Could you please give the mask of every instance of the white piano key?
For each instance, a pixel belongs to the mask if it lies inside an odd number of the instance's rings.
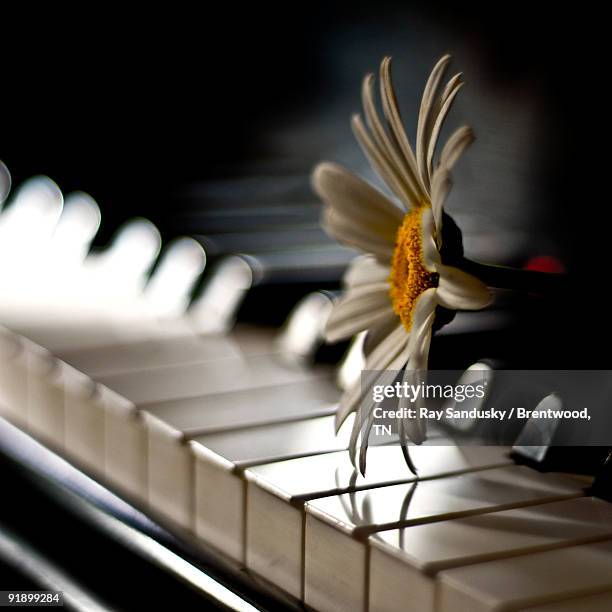
[[[240,356],[244,353],[252,355],[279,352],[275,342],[276,335],[272,330],[241,325],[231,334],[205,333],[196,333],[185,316],[181,318],[161,321],[147,318],[134,321],[113,322],[98,320],[93,324],[91,320],[67,328],[36,330],[50,342],[54,353],[73,365],[97,377],[114,375],[132,371],[188,363],[194,363]],[[48,346],[39,340],[40,344]]]
[[[514,611],[576,597],[612,590],[612,541],[589,544],[473,565],[440,572],[438,607],[439,612],[459,612]],[[569,608],[577,611],[583,608]]]
[[[104,462],[105,478],[117,489],[132,499],[141,507],[145,507],[148,502],[147,491],[147,436],[141,413],[132,402],[100,384],[103,394],[105,455]]]
[[[122,226],[112,240],[110,247],[98,254],[90,255],[85,261],[85,265],[91,278],[92,287],[100,297],[106,298],[106,305],[110,308],[116,307],[112,299],[118,300],[121,305],[126,298],[131,298],[141,293],[146,283],[148,274],[159,253],[161,242],[159,232],[153,224],[145,219],[133,219]]]
[[[530,606],[527,608],[522,608],[520,612],[609,612],[612,608],[612,591],[592,595],[568,599],[542,605]]]
[[[520,466],[512,466],[403,485],[398,485],[318,499],[307,503],[305,537],[305,578],[304,591],[306,604],[316,609],[335,610],[364,610],[367,604],[368,536],[379,531],[438,521],[581,496],[585,493],[574,481],[554,475],[542,474]]]
[[[365,366],[365,357],[363,353],[363,347],[366,335],[366,332],[359,332],[353,339],[348,350],[345,355],[342,361],[338,366],[337,376],[338,386],[344,390],[348,389],[358,381]]]
[[[126,401],[110,390],[96,383],[88,376],[64,364],[65,406],[65,451],[68,456],[76,460],[78,464],[84,467],[89,474],[98,477],[107,478],[107,470],[105,464],[105,416],[109,403],[122,402]]]
[[[18,274],[33,267],[43,267],[44,261],[37,261],[37,257],[46,246],[52,235],[60,217],[63,206],[63,196],[57,185],[50,178],[39,176],[30,179],[21,184],[9,206],[5,208],[0,216],[0,252],[2,256],[0,263],[3,273],[8,275],[12,272],[13,280],[19,281]],[[22,282],[28,282],[27,278]]]
[[[52,318],[47,314],[42,317],[36,312],[34,319],[30,313],[25,313],[26,321],[11,328],[62,357],[69,352],[134,342],[159,336],[160,327],[158,322],[143,316],[119,319],[114,318],[109,310],[103,314],[99,312],[75,308],[71,310],[63,308],[53,312]]]
[[[105,376],[97,376],[98,380],[132,402],[119,409],[108,410],[106,415],[107,429],[113,429],[116,444],[128,444],[127,437],[140,439],[145,433],[136,431],[144,425],[139,412],[141,408],[148,408],[163,419],[168,419],[171,426],[163,425],[158,427],[153,416],[150,437],[162,455],[174,458],[175,464],[183,467],[190,462],[185,458],[184,435],[182,429],[235,428],[244,415],[251,424],[330,413],[332,408],[324,404],[332,397],[333,389],[329,383],[329,370],[321,367],[309,368],[286,357],[269,335],[261,332],[245,334],[242,329],[234,338],[242,354],[224,359],[212,359],[199,363],[183,363]],[[304,401],[291,402],[292,408],[287,408],[283,405],[296,397],[282,388],[274,392],[273,386],[299,385],[295,392],[304,392],[307,383],[322,385],[318,391],[306,393]],[[121,467],[111,460],[108,466],[114,478],[118,470],[134,479],[144,472],[140,463],[144,460],[130,456],[138,462]],[[204,396],[240,392],[232,409],[220,410],[223,405],[227,407],[229,395],[218,399],[215,406]],[[254,397],[244,398],[249,394],[265,399],[266,407],[256,413]],[[303,308],[297,307],[292,316],[300,316]],[[146,480],[138,488],[139,492],[146,486]],[[212,406],[210,410],[201,411],[203,406]],[[178,522],[184,522],[186,516],[182,515]],[[213,357],[210,351],[205,357]]]
[[[314,351],[323,340],[325,326],[332,309],[332,302],[329,296],[321,292],[313,292],[301,300],[289,316],[280,333],[277,342],[278,350],[286,355],[290,355],[296,360],[307,360],[311,358]]]
[[[277,353],[276,332],[269,329],[241,324],[230,334],[209,333],[205,334],[198,334],[190,327],[188,321],[182,318],[148,326],[146,329],[149,333],[143,337],[133,336],[115,340],[107,334],[105,343],[92,346],[79,347],[56,351],[61,358],[77,368],[96,378],[152,368],[191,363],[199,363],[230,358],[240,358],[243,354],[255,355]]]
[[[59,282],[67,282],[74,281],[74,273],[83,263],[89,251],[91,243],[97,233],[101,220],[101,215],[99,207],[93,198],[84,192],[78,192],[67,195],[63,210],[51,239],[50,250],[52,255],[60,269],[58,269]]]
[[[229,337],[220,335],[196,336],[185,330],[181,331],[177,330],[177,335],[160,335],[154,338],[141,339],[136,341],[77,349],[62,352],[61,357],[75,367],[96,378],[133,371],[186,363],[201,363],[206,361],[240,357],[239,346]]]
[[[35,285],[34,297],[30,297],[27,291],[22,288],[17,291],[17,303],[12,305],[11,315],[11,327],[49,349],[57,352],[63,349],[109,343],[129,337],[141,337],[146,334],[154,319],[147,315],[141,295],[150,268],[159,250],[159,234],[153,225],[144,220],[134,220],[121,229],[110,248],[100,254],[89,255],[79,268],[78,278],[60,288],[56,280],[61,271],[52,267],[58,264],[51,240],[49,244],[49,257],[38,255],[37,266],[41,268],[42,290]],[[41,263],[51,263],[50,275]]]
[[[46,444],[58,450],[63,450],[64,446],[65,399],[64,388],[64,364],[59,360],[48,350],[23,338],[27,374],[27,426],[29,431]]]
[[[0,321],[12,329],[18,331],[18,327],[15,323],[23,320],[24,312],[31,314],[41,307],[41,297],[39,285],[46,281],[51,263],[47,256],[51,238],[61,213],[63,205],[63,196],[55,183],[46,177],[35,177],[22,184],[13,199],[12,203],[3,210],[0,216],[0,274],[3,290],[0,299]]]
[[[273,328],[272,329],[245,323],[237,323],[231,332],[226,336],[232,339],[236,344],[243,355],[258,355],[275,353],[279,353],[282,349],[278,342],[279,334],[277,329]],[[290,358],[283,360],[289,362],[297,360]]]
[[[26,375],[27,369],[25,361],[25,354],[20,337],[9,330],[0,326],[0,415],[6,417],[18,426],[26,427],[27,421],[27,406]]]
[[[278,353],[269,355],[247,355],[242,359],[226,359],[194,364],[183,364],[154,368],[142,371],[98,377],[101,382],[137,404],[142,404],[223,392],[305,381],[316,377],[312,370],[284,363]]]
[[[193,529],[194,459],[181,432],[161,420],[151,416],[145,412],[143,421],[146,425],[147,464],[146,471],[146,487],[147,503],[153,511],[170,520],[173,524],[186,529]]]
[[[141,414],[141,408],[147,408],[146,400],[152,400],[151,407],[155,410],[163,402],[166,406],[161,410],[170,414],[173,403],[177,402],[179,413],[188,416],[194,406],[204,396],[222,392],[230,392],[236,387],[243,391],[292,383],[319,382],[325,369],[310,370],[296,365],[282,364],[278,355],[253,355],[242,358],[230,358],[195,364],[184,364],[135,372],[128,374],[98,378],[101,382],[129,401],[116,408],[107,410],[105,415],[107,431],[112,429],[115,445],[122,446],[134,443],[134,438],[145,439],[149,435],[162,453],[167,452],[181,465],[185,465],[184,435],[167,424],[157,428],[153,415],[147,422],[152,421],[151,434],[147,434]],[[143,471],[142,463],[146,463],[146,457],[123,453],[120,457],[134,461],[121,467],[116,459],[110,458],[108,466],[112,478],[116,478],[118,474],[129,475],[128,480],[136,479]],[[221,416],[221,422],[226,421],[236,426],[232,412]],[[214,418],[220,411],[211,412],[211,426],[221,425]],[[138,487],[139,491],[146,487],[146,479]],[[249,406],[255,410],[256,406],[251,400]],[[180,522],[185,522],[185,516],[181,513]],[[207,426],[204,418],[201,426]],[[246,407],[242,402],[239,407]]]
[[[277,337],[276,329],[271,329],[250,324],[242,323],[237,323],[229,335],[239,348],[242,354],[255,355],[272,353],[277,351],[276,339]]]
[[[436,575],[443,570],[505,558],[612,538],[612,504],[593,498],[585,497],[437,523],[380,532],[370,536],[370,560],[369,609],[384,612],[394,612],[408,608],[426,612],[435,611],[436,591]]]
[[[184,237],[175,240],[166,247],[160,261],[142,294],[152,314],[162,318],[180,317],[186,310],[191,298],[191,293],[198,278],[204,269],[206,260],[204,251],[200,244],[191,238]]]
[[[300,382],[310,379],[318,373],[304,366],[322,340],[322,331],[330,311],[330,299],[319,291],[305,297],[293,310],[280,334],[270,346],[270,354],[248,351],[241,359],[208,361],[202,364],[190,363],[162,366],[145,370],[99,376],[101,382],[138,404],[150,403],[217,393]]]
[[[303,570],[304,506],[307,501],[321,497],[397,483],[414,481],[416,477],[406,466],[400,446],[374,446],[369,450],[367,475],[363,478],[352,466],[347,451],[296,459],[253,467],[244,472],[248,482],[247,546],[246,559],[247,567],[297,598],[303,597]],[[419,477],[423,479],[512,464],[506,447],[473,447],[459,448],[453,445],[441,446],[435,439],[430,445],[416,446],[411,451],[412,458],[419,470]]]
[[[143,412],[148,435],[149,463],[148,473],[150,496],[158,506],[162,498],[171,498],[182,504],[182,510],[174,517],[182,517],[179,522],[185,522],[186,499],[189,499],[194,461],[193,451],[187,443],[193,437],[255,426],[335,414],[338,392],[328,377],[295,384],[273,386],[244,391],[224,393],[145,405]],[[175,474],[174,480],[167,482],[165,474],[169,470]]]
[[[334,435],[333,416],[329,416],[208,435],[195,438],[191,443],[195,456],[195,531],[200,538],[239,562],[244,562],[245,552],[245,526],[246,483],[243,473],[245,469],[259,464],[343,449],[347,447],[352,419],[348,419],[338,436]],[[188,507],[192,500],[186,499],[184,504]],[[160,497],[158,504],[168,497]]]
[[[211,273],[200,296],[192,303],[187,314],[190,323],[198,332],[212,332],[221,333],[226,332],[233,326],[237,312],[253,282],[253,270],[245,260],[238,256],[231,256],[226,258],[215,267]]]
[[[140,407],[148,413],[163,421],[183,434],[183,438],[236,428],[316,416],[325,416],[335,413],[339,394],[329,375],[315,378],[302,382],[223,393],[145,404]]]
[[[148,316],[137,299],[130,303],[124,303],[125,309],[116,304],[116,310],[101,307],[105,298],[100,300],[100,306],[92,307],[92,302],[96,302],[97,298],[89,298],[81,294],[73,303],[61,301],[41,308],[40,304],[30,304],[28,308],[20,307],[20,321],[12,323],[11,328],[62,357],[73,353],[113,345],[123,345],[144,340],[167,337],[173,332],[178,336],[190,331],[172,321],[169,329],[167,324],[162,326],[158,320]]]

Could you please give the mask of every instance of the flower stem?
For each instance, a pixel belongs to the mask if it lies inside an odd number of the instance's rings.
[[[458,267],[475,276],[491,287],[533,293],[562,293],[566,288],[568,279],[565,274],[544,272],[520,269],[503,266],[486,264],[464,258]]]

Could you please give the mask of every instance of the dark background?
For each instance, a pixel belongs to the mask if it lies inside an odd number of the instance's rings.
[[[394,55],[396,80],[409,132],[413,135],[420,94],[429,70],[442,52],[452,52],[467,82],[449,122],[455,127],[465,120],[475,127],[479,139],[459,167],[449,209],[463,230],[467,254],[475,258],[520,266],[532,256],[556,255],[571,273],[572,287],[558,322],[564,344],[572,333],[584,342],[584,320],[596,311],[609,255],[606,236],[610,217],[607,186],[609,81],[607,20],[588,4],[574,5],[572,9],[542,9],[533,2],[491,3],[415,2],[302,2],[279,5],[222,3],[131,8],[110,5],[65,9],[22,6],[16,15],[6,10],[0,42],[2,57],[0,156],[11,170],[15,184],[36,173],[49,174],[65,192],[80,188],[94,195],[103,210],[103,222],[95,244],[104,245],[122,221],[140,214],[158,223],[166,239],[181,233],[206,233],[207,185],[213,180],[277,174],[295,176],[307,195],[309,170],[321,157],[338,160],[363,173],[367,168],[350,132],[348,117],[359,108],[359,86],[364,72],[375,70],[384,54]]]
[[[584,3],[577,10],[537,13],[535,3],[496,3],[484,8],[476,4],[408,2],[344,3],[331,1],[277,5],[217,3],[186,8],[165,6],[132,11],[110,5],[68,10],[32,8],[5,17],[0,44],[2,51],[2,128],[0,152],[17,182],[35,173],[49,174],[66,191],[77,188],[91,192],[102,205],[108,225],[135,213],[164,218],[172,210],[173,196],[188,182],[202,180],[237,162],[275,154],[266,140],[270,130],[292,130],[292,119],[313,121],[343,92],[346,118],[358,107],[359,83],[364,70],[375,70],[383,54],[393,52],[402,69],[425,74],[437,56],[446,51],[468,53],[490,88],[511,88],[518,105],[525,96],[538,111],[538,121],[546,125],[545,136],[535,145],[556,157],[540,178],[549,190],[565,184],[559,195],[581,183],[581,192],[594,182],[578,172],[568,172],[570,163],[585,171],[584,162],[598,152],[582,148],[595,143],[594,128],[607,119],[605,44],[596,31],[603,25]],[[402,93],[402,101],[417,99],[421,89]],[[337,74],[340,63],[345,72],[338,92]],[[294,155],[300,156],[300,143],[295,141]],[[349,47],[353,61],[342,56]],[[468,85],[475,75],[466,72]]]

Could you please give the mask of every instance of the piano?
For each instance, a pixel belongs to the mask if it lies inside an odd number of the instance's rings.
[[[598,306],[609,253],[605,236],[611,215],[605,203],[586,215],[602,196],[591,189],[599,176],[594,105],[588,95],[600,78],[590,48],[574,43],[582,13],[573,10],[569,31],[538,21],[531,7],[487,15],[475,7],[432,8],[431,3],[378,3],[351,17],[312,2],[291,29],[235,18],[235,5],[226,8],[239,49],[236,74],[220,61],[213,32],[194,32],[193,68],[164,93],[159,90],[159,72],[170,51],[155,57],[149,89],[124,95],[155,107],[154,137],[148,116],[112,109],[117,85],[92,68],[93,85],[45,100],[48,125],[62,125],[61,141],[81,143],[58,151],[58,133],[39,122],[6,121],[2,155],[19,179],[11,186],[6,168],[0,171],[0,590],[61,591],[65,607],[76,610],[292,610],[382,612],[578,612],[612,610],[612,496],[609,447],[556,448],[525,426],[503,445],[455,445],[470,423],[446,424],[411,451],[418,477],[407,468],[394,438],[371,443],[365,476],[353,468],[347,450],[351,421],[334,435],[333,417],[341,392],[361,375],[363,337],[329,347],[321,334],[345,268],[356,253],[332,242],[319,227],[320,206],[308,186],[309,169],[321,158],[334,159],[368,175],[350,135],[347,116],[358,108],[358,81],[386,52],[396,56],[398,89],[409,94],[406,115],[418,113],[410,92],[420,88],[431,59],[450,48],[470,76],[458,117],[476,128],[477,143],[458,169],[449,210],[461,228],[469,257],[520,266],[564,265],[571,274],[567,294],[553,301],[506,295],[495,310],[459,314],[433,337],[431,368],[599,368],[608,364],[591,349],[611,343],[606,304]],[[2,103],[19,105],[19,86],[27,93],[26,115],[39,113],[40,83],[26,72]],[[292,69],[281,71],[282,86],[295,98],[293,118],[278,115],[278,48],[286,49]],[[200,109],[203,38],[216,66],[207,76],[218,95]],[[81,137],[82,126],[91,124],[92,105],[108,118]],[[134,40],[132,31],[112,64],[116,74]],[[84,192],[63,193],[63,187],[91,188],[102,205]],[[44,177],[22,180],[43,167],[61,186]],[[180,139],[195,132],[196,156]],[[180,190],[169,187],[171,173],[180,174]],[[51,54],[60,37],[54,34],[43,53]],[[549,398],[524,396],[529,408]],[[295,83],[316,82],[310,95]],[[110,55],[107,31],[100,46]],[[212,168],[216,154],[228,163]],[[183,107],[189,96],[198,110]],[[232,52],[222,31],[224,53]],[[22,160],[37,155],[32,168]]]
[[[0,216],[0,235],[8,237],[0,265],[8,289],[0,304],[0,448],[5,485],[0,546],[2,588],[62,591],[67,606],[77,609],[131,609],[157,601],[172,601],[182,609],[287,610],[441,611],[474,610],[608,610],[612,588],[612,504],[592,494],[593,473],[580,473],[515,452],[537,443],[517,440],[514,456],[509,446],[454,446],[450,429],[434,430],[425,444],[412,450],[419,477],[409,471],[393,438],[372,445],[365,476],[353,469],[347,449],[350,421],[335,435],[332,420],[341,390],[360,375],[363,357],[359,336],[351,345],[325,351],[321,334],[335,294],[331,283],[354,254],[319,237],[320,245],[298,223],[277,236],[259,237],[271,248],[258,248],[252,232],[244,232],[249,252],[238,256],[218,235],[210,273],[203,243],[210,248],[214,240],[177,239],[162,248],[157,228],[142,219],[127,223],[103,251],[89,250],[101,217],[94,199],[80,194],[65,197],[52,181],[38,177],[18,186]],[[494,339],[503,345],[510,314],[502,308],[476,320],[477,313],[461,314],[438,335],[447,358],[466,337],[475,338],[467,357]],[[290,277],[297,300],[277,330],[266,315],[254,324],[249,292],[260,291],[259,299],[273,300]],[[37,525],[24,527],[25,507]],[[288,305],[279,301],[274,317]]]

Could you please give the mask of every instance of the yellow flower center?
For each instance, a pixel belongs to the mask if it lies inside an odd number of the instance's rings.
[[[402,223],[397,232],[395,249],[393,255],[389,280],[390,284],[390,296],[394,312],[398,315],[406,330],[409,331],[412,325],[413,312],[417,299],[425,290],[437,286],[439,275],[426,269],[423,262],[422,235],[422,215],[425,205],[412,210],[406,214]]]

